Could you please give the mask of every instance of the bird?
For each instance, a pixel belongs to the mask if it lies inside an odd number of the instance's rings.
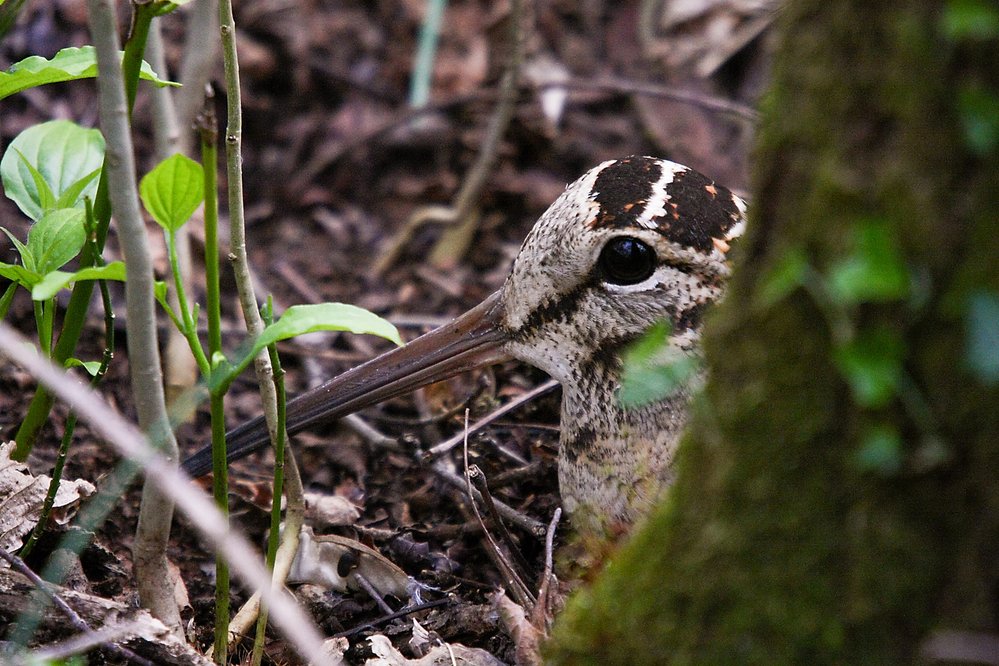
[[[291,434],[476,367],[516,359],[539,368],[563,385],[557,460],[559,490],[564,510],[580,530],[611,533],[626,528],[645,516],[674,479],[673,461],[693,390],[683,386],[660,400],[638,407],[624,407],[617,398],[622,376],[622,351],[658,322],[669,322],[668,349],[680,354],[697,354],[705,311],[722,297],[731,269],[730,249],[746,228],[746,203],[731,191],[689,167],[655,157],[635,155],[598,164],[568,186],[529,231],[502,286],[474,308],[445,325],[350,370],[290,401],[287,406],[287,430]],[[266,423],[260,416],[226,433],[230,462],[264,447],[269,441]],[[183,463],[184,470],[195,477],[210,472],[210,450],[204,449]]]

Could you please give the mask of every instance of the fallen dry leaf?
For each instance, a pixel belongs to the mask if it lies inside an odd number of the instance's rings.
[[[361,576],[382,596],[391,595],[401,599],[409,599],[418,588],[415,582],[402,569],[373,549],[352,539],[336,535],[315,535],[308,525],[301,530],[300,545],[288,576],[288,583],[308,583],[340,592],[362,589],[356,577]]]
[[[0,547],[11,552],[21,547],[23,537],[31,531],[38,522],[51,480],[48,476],[33,476],[26,464],[12,460],[10,455],[15,445],[13,441],[0,444]],[[94,485],[84,479],[70,480],[62,479],[58,489],[50,516],[59,524],[65,524],[72,518],[81,500],[90,496],[96,492]]]

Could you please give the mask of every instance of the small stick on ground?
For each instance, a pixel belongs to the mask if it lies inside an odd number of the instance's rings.
[[[387,614],[391,614],[395,612],[384,600],[372,584],[359,572],[355,571],[353,575],[361,587],[375,602],[382,611]]]
[[[498,513],[513,524],[528,532],[538,538],[543,538],[546,532],[546,526],[542,523],[524,515],[501,501],[494,500]],[[449,471],[442,463],[438,462],[431,466],[432,471],[450,485],[463,491],[467,489],[467,485],[462,477]],[[481,496],[476,489],[472,489],[474,501],[481,501]]]
[[[472,484],[473,468],[477,475],[481,477],[481,473],[476,466],[470,468],[468,460],[467,432],[469,412],[466,408],[465,417],[464,468],[466,489],[474,515],[481,527],[487,543],[486,551],[497,566],[506,581],[508,589],[521,605],[532,606],[536,601],[525,583],[487,528],[479,510]],[[485,502],[484,496],[479,492],[480,499]]]
[[[538,594],[538,602],[532,612],[532,624],[540,629],[546,629],[553,616],[548,612],[551,598],[551,589],[553,584],[557,583],[557,579],[553,574],[553,559],[554,537],[557,526],[561,518],[562,511],[560,507],[555,510],[548,528],[545,543],[545,563]]]
[[[494,525],[498,530],[501,541],[506,545],[506,549],[511,555],[521,578],[527,577],[530,567],[517,546],[511,534],[499,515],[492,496],[489,490],[486,476],[477,465],[471,465],[467,471],[467,476],[482,496],[484,504]]]
[[[48,597],[56,608],[60,610],[68,619],[73,627],[89,637],[97,636],[96,632],[57,594],[32,570],[26,565],[22,559],[0,548],[0,558],[4,559],[15,569],[27,578],[40,592]],[[103,648],[134,663],[144,666],[153,666],[152,663],[129,649],[101,639],[98,644]]]

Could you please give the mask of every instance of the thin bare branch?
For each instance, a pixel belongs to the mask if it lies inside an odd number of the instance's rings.
[[[152,262],[144,223],[140,212],[135,175],[135,164],[120,60],[115,5],[111,0],[88,0],[88,20],[97,55],[101,126],[106,142],[109,191],[128,274],[126,285],[127,329],[127,345],[133,394],[140,426],[156,444],[169,464],[177,465],[178,449],[167,416],[158,343]],[[133,553],[140,602],[175,632],[182,632],[181,620],[172,585],[163,583],[172,579],[166,557],[166,550],[173,513],[173,503],[153,483],[144,485]]]

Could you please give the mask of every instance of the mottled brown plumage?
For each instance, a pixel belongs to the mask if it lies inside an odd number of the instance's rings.
[[[288,403],[288,430],[294,432],[479,365],[513,357],[545,370],[563,385],[559,466],[560,493],[578,525],[593,529],[631,523],[645,512],[671,479],[676,442],[686,419],[689,389],[647,406],[626,411],[617,400],[621,369],[620,350],[654,324],[665,319],[672,325],[671,349],[684,354],[696,350],[704,309],[720,297],[728,272],[729,243],[743,232],[745,207],[740,199],[695,171],[665,160],[635,156],[600,164],[569,186],[530,231],[502,288],[456,321],[352,370]],[[230,459],[239,458],[267,443],[267,432],[260,418],[229,433]],[[207,456],[198,455],[184,465],[194,475],[207,472]]]

